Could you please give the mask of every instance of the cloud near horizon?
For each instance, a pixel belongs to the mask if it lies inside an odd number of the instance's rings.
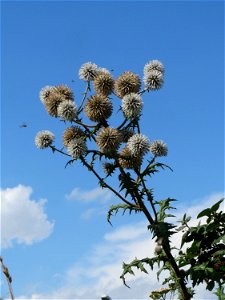
[[[131,275],[127,276],[127,282],[131,289],[124,286],[120,277],[122,270],[122,262],[131,262],[136,256],[139,260],[145,257],[152,257],[154,253],[155,243],[146,227],[147,223],[142,221],[137,223],[132,223],[128,225],[122,226],[105,233],[101,243],[95,245],[81,258],[79,258],[79,263],[76,263],[59,275],[64,279],[64,284],[53,291],[40,292],[30,295],[30,299],[100,299],[101,295],[108,294],[113,299],[149,299],[149,294],[152,290],[160,288],[161,284],[157,281],[156,274],[156,270],[152,271],[147,267],[150,275],[135,270],[135,277]],[[178,218],[185,213],[193,217],[191,225],[196,224],[196,215],[203,209],[212,205],[223,197],[223,193],[216,193],[197,201],[197,205],[190,207],[183,207],[178,213]],[[194,299],[202,300],[211,299],[216,299],[212,293],[206,290],[204,285],[201,285],[196,288],[196,293]],[[180,245],[181,233],[172,236],[172,245],[179,247]]]
[[[26,186],[19,184],[18,186],[11,188],[1,189],[1,222],[2,226],[1,237],[2,248],[7,248],[13,246],[14,241],[19,244],[23,243],[24,244],[29,245],[47,238],[53,231],[54,223],[48,220],[48,217],[44,211],[44,207],[47,201],[46,199],[40,199],[39,201],[33,200],[30,197],[33,191],[30,186]]]

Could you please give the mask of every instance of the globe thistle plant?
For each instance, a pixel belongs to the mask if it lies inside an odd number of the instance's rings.
[[[163,75],[163,73],[159,71],[155,70],[154,70],[147,72],[144,76],[143,82],[144,80],[145,88],[148,90],[157,90],[161,88],[164,82]]]
[[[163,75],[164,71],[164,67],[162,63],[160,61],[156,60],[151,60],[153,61],[149,61],[146,65],[145,63],[144,70],[144,75],[146,75],[150,72],[154,70],[156,70],[162,73]]]
[[[125,72],[120,76],[118,78],[115,82],[115,91],[116,95],[120,98],[122,98],[126,95],[132,93],[138,93],[140,89],[141,85],[141,81],[138,75],[134,73],[129,71],[130,72]]]
[[[149,150],[149,141],[147,137],[145,135],[137,133],[138,134],[134,134],[131,138],[130,137],[127,143],[127,147],[130,152],[132,156],[139,157],[141,157],[145,155]]]
[[[38,132],[35,138],[35,143],[37,147],[37,148],[42,149],[49,147],[54,141],[55,137],[53,133],[47,130],[43,130],[43,131]]]
[[[63,144],[66,148],[71,140],[72,141],[74,139],[84,138],[85,137],[85,133],[84,132],[80,127],[76,126],[72,126],[68,128],[64,131],[62,138],[63,142]]]
[[[158,157],[163,156],[167,156],[168,152],[168,148],[166,144],[167,143],[165,143],[161,140],[157,140],[155,141],[154,141],[150,144],[149,149],[152,153],[153,154]]]
[[[121,143],[122,139],[122,137],[121,132],[117,129],[109,127],[108,127],[101,129],[97,136],[96,137],[96,143],[100,150],[101,151],[104,153],[114,153],[119,147]]]
[[[94,80],[93,85],[95,90],[97,94],[104,96],[107,96],[113,92],[114,86],[114,80],[111,74],[106,72],[102,72],[101,70],[101,72]]]
[[[143,107],[143,102],[140,95],[135,93],[131,93],[129,94],[124,96],[122,100],[122,104],[121,107],[124,114],[127,119],[130,118],[134,118],[139,117]]]
[[[55,85],[54,90],[61,95],[63,100],[68,100],[72,101],[74,100],[73,91],[67,86],[62,84],[57,86],[56,87]]]
[[[88,63],[83,64],[80,69],[79,71],[79,75],[80,79],[86,81],[90,81],[94,80],[94,79],[98,74],[99,70],[97,65],[91,62],[86,62]]]
[[[107,97],[99,95],[92,95],[87,101],[84,108],[84,111],[87,117],[92,121],[97,122],[101,122],[107,119],[111,116],[113,109],[112,103]]]
[[[74,102],[70,100],[64,100],[66,101],[62,101],[57,108],[57,115],[63,120],[68,121],[72,121],[75,117],[77,114],[77,110],[76,106]]]
[[[67,146],[67,150],[69,154],[70,155],[76,160],[80,158],[82,156],[86,154],[87,150],[87,146],[85,141],[84,138],[77,138],[70,141]]]

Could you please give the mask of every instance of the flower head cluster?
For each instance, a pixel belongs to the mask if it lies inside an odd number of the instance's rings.
[[[141,166],[142,162],[142,156],[133,156],[128,148],[129,147],[125,147],[121,150],[120,154],[119,163],[121,167],[128,169],[137,169]]]
[[[141,85],[141,81],[138,75],[134,73],[129,71],[130,72],[125,72],[120,76],[118,78],[115,82],[115,91],[116,95],[120,98],[122,98],[126,95],[132,93],[138,93],[140,89]]]
[[[49,147],[54,141],[55,137],[53,133],[47,130],[43,130],[43,131],[38,132],[35,138],[35,143],[37,147],[37,148],[42,149]]]
[[[94,88],[97,94],[105,96],[107,96],[113,92],[114,86],[114,80],[111,74],[103,71],[100,71],[99,74],[94,80],[93,85],[94,83]]]
[[[91,121],[98,122],[102,122],[102,121],[107,119],[111,116],[113,109],[112,103],[111,102],[107,97],[99,95],[92,95],[87,101],[84,108],[84,111],[86,115]]]
[[[58,107],[57,109],[57,113],[59,117],[66,121],[72,121],[75,117],[77,114],[77,109],[74,102],[70,100],[66,100],[62,102],[61,102]]]
[[[159,157],[160,156],[167,156],[168,151],[168,147],[167,146],[165,142],[164,144],[164,142],[160,140],[155,140],[157,141],[154,141],[150,144],[149,149],[154,155]]]
[[[121,132],[117,129],[109,127],[107,127],[102,129],[101,129],[97,136],[96,137],[96,141],[97,145],[102,152],[107,154],[115,152],[119,147],[121,143],[122,137]]]
[[[131,138],[130,137],[127,143],[127,147],[130,152],[132,156],[139,157],[139,156],[141,157],[145,155],[149,150],[149,141],[147,137],[145,135],[137,133],[138,134],[134,134]]]
[[[132,118],[139,117],[142,110],[143,104],[143,102],[140,95],[135,93],[131,93],[129,94],[124,96],[122,100],[122,104],[121,107],[123,111],[126,118]]]
[[[68,128],[64,131],[62,138],[63,142],[63,144],[66,148],[71,140],[72,141],[73,139],[77,139],[83,137],[84,139],[85,135],[85,134],[81,128],[77,126],[72,126]]]
[[[86,62],[88,63],[83,64],[80,69],[79,71],[79,75],[80,79],[86,81],[90,81],[94,80],[94,78],[98,75],[99,69],[98,71],[98,66],[94,63],[90,62]]]
[[[144,79],[143,79],[145,86],[148,90],[156,90],[161,88],[164,82],[164,68],[163,64],[159,61],[158,60],[155,60],[151,61],[144,66]]]
[[[67,146],[67,150],[68,152],[75,160],[80,158],[81,156],[86,154],[87,150],[87,146],[85,141],[84,138],[80,137],[82,138],[77,138],[70,141]]]
[[[53,90],[54,92],[54,86],[46,86],[42,88],[39,95],[40,97],[41,102],[44,104],[45,104],[45,102],[48,97]]]

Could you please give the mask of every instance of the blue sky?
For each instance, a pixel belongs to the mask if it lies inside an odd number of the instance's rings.
[[[35,147],[34,138],[37,132],[44,129],[51,130],[56,136],[56,144],[61,146],[61,135],[66,126],[57,120],[48,116],[39,98],[39,90],[46,85],[68,84],[74,91],[75,101],[79,104],[85,85],[77,78],[80,65],[89,61],[111,70],[116,79],[123,71],[131,70],[143,77],[143,67],[150,60],[159,59],[165,66],[165,84],[161,90],[143,95],[144,107],[141,125],[143,133],[151,140],[162,139],[168,144],[169,156],[161,160],[171,166],[175,172],[161,171],[151,182],[158,200],[169,196],[180,200],[177,204],[182,212],[189,208],[192,212],[213,201],[224,192],[224,102],[224,72],[224,5],[222,1],[158,1],[82,1],[38,1],[2,1],[2,36],[1,61],[2,65],[1,122],[2,138],[1,161],[2,219],[2,234],[4,238],[2,255],[12,274],[14,292],[17,297],[35,298],[99,298],[99,294],[108,293],[118,298],[118,294],[125,298],[146,298],[148,278],[139,276],[133,284],[132,293],[115,280],[124,259],[128,261],[134,256],[144,254],[143,245],[148,237],[143,233],[144,219],[139,216],[112,219],[114,227],[110,227],[106,220],[107,207],[116,201],[108,192],[99,192],[96,180],[79,163],[65,169],[66,158],[46,150],[40,151]],[[71,201],[68,197],[75,188],[76,194]],[[1,292],[7,294],[7,289],[3,281]],[[24,121],[28,128],[19,128]]]

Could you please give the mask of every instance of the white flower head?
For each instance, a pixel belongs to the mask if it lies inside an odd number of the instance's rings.
[[[69,142],[67,148],[68,153],[75,159],[78,159],[80,156],[85,154],[87,150],[87,146],[85,140],[82,138],[76,138],[78,139],[74,139]]]
[[[139,156],[144,156],[149,150],[149,141],[148,139],[145,135],[141,134],[137,134],[139,133],[135,134],[131,137],[129,139],[127,143],[127,147],[132,155],[136,157]]]
[[[98,74],[99,70],[97,65],[91,62],[86,62],[88,63],[83,64],[80,69],[79,72],[79,77],[81,80],[88,81],[94,80],[94,79]]]
[[[38,132],[35,138],[35,143],[37,147],[37,148],[42,149],[49,147],[54,141],[55,137],[53,133],[47,130],[43,130],[43,131]]]
[[[166,143],[165,143],[161,140],[158,140],[154,141],[150,144],[149,149],[155,156],[167,156],[168,151],[168,147],[167,147]]]
[[[140,116],[143,106],[143,102],[140,95],[135,93],[131,93],[129,94],[124,96],[122,100],[122,104],[121,107],[123,111],[126,118],[131,118]]]
[[[109,70],[105,68],[98,68],[98,73],[103,74],[111,74]]]
[[[75,117],[77,113],[77,109],[75,103],[73,101],[69,100],[65,100],[60,103],[57,109],[57,113],[59,117],[66,121],[72,121]]]
[[[40,91],[39,96],[42,103],[44,104],[50,93],[54,90],[54,86],[47,86],[43,87]]]
[[[163,75],[163,73],[159,71],[155,70],[153,70],[148,72],[144,75],[144,79],[143,79],[145,86],[148,90],[157,90],[161,88],[164,82]]]
[[[160,61],[156,60],[151,60],[153,61],[149,61],[144,67],[144,75],[148,75],[146,74],[153,70],[156,70],[162,73],[164,73],[164,67],[162,63]]]

